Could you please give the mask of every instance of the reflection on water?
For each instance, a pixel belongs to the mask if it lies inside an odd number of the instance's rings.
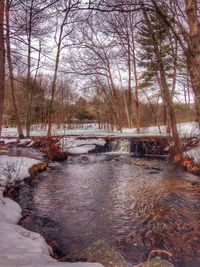
[[[146,260],[150,251],[154,249],[164,249],[173,253],[173,261],[176,266],[200,266],[200,180],[196,177],[176,169],[165,161],[154,160],[134,159],[127,155],[121,156],[101,155],[99,156],[91,156],[69,160],[58,169],[53,169],[40,175],[38,179],[32,181],[28,184],[22,185],[20,189],[20,195],[18,200],[28,216],[22,221],[22,225],[32,230],[40,232],[48,239],[55,240],[62,248],[66,254],[81,251],[96,240],[101,239],[106,241],[133,263],[137,263]]]

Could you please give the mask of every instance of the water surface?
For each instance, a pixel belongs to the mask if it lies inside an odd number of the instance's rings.
[[[20,223],[25,227],[31,230],[39,232],[48,240],[53,240],[60,246],[65,254],[75,253],[81,251],[98,239],[103,239],[122,254],[129,261],[135,264],[146,260],[152,249],[163,249],[173,253],[172,262],[177,266],[195,267],[200,266],[200,182],[199,178],[177,169],[166,161],[142,159],[135,159],[128,155],[111,155],[102,154],[83,156],[72,159],[39,175],[37,179],[27,182],[19,188],[18,200],[24,211],[25,218]]]

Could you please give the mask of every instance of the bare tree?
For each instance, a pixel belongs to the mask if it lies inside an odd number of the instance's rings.
[[[11,47],[10,42],[11,44],[10,37],[10,24],[9,17],[11,1],[7,0],[6,1],[6,9],[5,7],[6,13],[5,11],[6,17],[6,42],[7,54],[7,58],[9,73],[9,79],[10,83],[11,91],[13,106],[15,114],[16,119],[16,123],[18,131],[19,138],[23,138],[24,137],[21,120],[19,114],[17,102],[15,93],[14,80],[14,76],[12,60],[11,51]]]
[[[4,37],[4,0],[0,0],[0,136],[1,134],[3,121],[4,103],[4,98],[5,80],[5,54]]]
[[[52,117],[53,107],[56,89],[57,83],[58,73],[60,60],[61,52],[64,48],[68,46],[69,45],[63,42],[67,39],[67,38],[73,31],[75,27],[75,23],[77,22],[77,17],[75,12],[78,8],[80,3],[80,0],[72,1],[73,0],[68,0],[63,4],[65,4],[64,9],[64,15],[62,18],[63,10],[59,11],[57,8],[56,20],[57,22],[54,38],[56,41],[56,56],[54,68],[54,72],[52,84],[51,89],[50,101],[48,111],[49,112],[48,119],[48,131],[47,135],[51,137],[52,123]]]

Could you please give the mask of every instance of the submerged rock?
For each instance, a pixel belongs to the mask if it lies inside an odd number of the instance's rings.
[[[116,251],[112,248],[105,242],[102,240],[98,240],[98,241],[94,243],[85,250],[79,254],[78,254],[73,258],[78,258],[87,259],[88,262],[98,262],[102,264],[107,267],[131,267],[132,265],[123,258],[125,257],[122,256]],[[69,260],[69,256],[66,256],[68,257],[62,259],[62,261]]]
[[[166,260],[164,260],[159,257],[156,257],[151,260],[134,266],[137,267],[174,267],[174,265]]]
[[[46,162],[40,162],[40,163],[34,165],[29,169],[29,173],[31,177],[32,176],[47,169],[48,163]]]

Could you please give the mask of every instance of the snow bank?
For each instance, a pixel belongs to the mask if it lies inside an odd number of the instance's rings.
[[[51,248],[47,245],[43,237],[39,234],[30,231],[25,229],[18,225],[15,225],[21,217],[21,209],[19,205],[15,202],[10,199],[2,197],[2,192],[0,192],[0,234],[1,238],[0,247],[0,266],[5,267],[31,266],[46,267],[46,266],[59,267],[103,267],[102,265],[93,263],[92,264],[86,263],[79,263],[75,264],[65,263],[59,263],[54,259],[50,255],[52,252]]]
[[[96,263],[60,263],[51,257],[52,249],[47,244],[41,235],[25,229],[18,225],[16,225],[22,216],[22,211],[19,205],[11,199],[3,197],[3,189],[7,182],[21,180],[29,176],[29,168],[41,161],[29,158],[21,157],[0,156],[0,226],[0,235],[1,239],[0,246],[0,266],[5,267],[17,267],[21,266],[28,267],[65,267],[103,267],[103,265]]]
[[[31,143],[32,141],[32,139],[28,138],[24,138],[26,139],[20,139],[19,142],[20,145],[26,145]]]
[[[41,235],[27,230],[18,225],[15,225],[21,217],[21,209],[17,203],[7,198],[3,198],[1,192],[0,197],[0,234],[1,238],[0,247],[0,266],[5,267],[15,267],[22,266],[27,267],[31,266],[38,267],[47,267],[45,266],[54,267],[103,267],[103,265],[96,263],[78,263],[74,264],[68,263],[60,263],[53,259],[50,255],[52,252],[50,247],[46,243],[44,239]]]
[[[18,222],[21,218],[21,212],[22,212],[21,208],[17,203],[12,200],[8,198],[3,198],[2,191],[0,194],[0,223],[4,222],[5,223],[14,224],[18,223]]]
[[[9,138],[11,139],[5,138],[1,138],[0,141],[1,142],[5,144],[17,143],[18,141],[18,139],[16,138]]]
[[[73,154],[82,154],[87,153],[91,151],[96,148],[97,144],[99,146],[104,146],[106,143],[107,142],[103,139],[84,139],[86,140],[75,138],[62,138],[60,142],[61,142],[61,146],[63,150]]]
[[[0,186],[5,186],[8,182],[12,182],[12,183],[16,181],[22,180],[27,177],[29,177],[29,168],[30,168],[34,165],[40,163],[41,161],[35,159],[24,157],[14,157],[5,155],[1,155],[0,158]]]
[[[137,131],[134,127],[133,129],[125,128],[122,131],[123,134],[128,134],[128,132],[131,136],[131,133],[138,136],[141,135],[166,135],[166,126],[162,125],[160,127],[156,126],[154,126],[143,128],[140,129],[140,133],[137,133]],[[181,123],[177,124],[178,129],[179,133],[182,137],[199,136],[200,134],[198,123],[194,122],[189,122],[185,123]]]
[[[199,164],[200,164],[200,146],[198,146],[194,148],[189,150],[184,153],[186,156],[193,159],[194,163]]]

